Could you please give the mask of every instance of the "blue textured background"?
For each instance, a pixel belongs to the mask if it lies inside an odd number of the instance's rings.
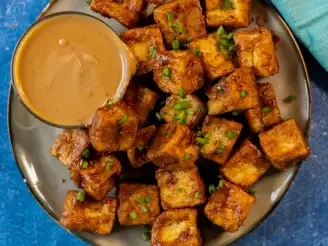
[[[13,49],[18,39],[23,32],[36,18],[47,2],[46,0],[0,0],[0,130],[0,230],[0,245],[86,245],[82,241],[69,234],[52,221],[32,197],[23,181],[17,168],[11,152],[7,131],[7,100],[10,77],[10,61]],[[328,127],[326,123],[328,119],[327,107],[328,101],[328,75],[305,49],[303,51],[309,70],[312,85],[313,103],[313,119],[310,143],[312,147],[313,153],[307,162],[304,162],[294,183],[281,203],[266,221],[252,233],[239,241],[236,245],[269,245],[328,245],[328,211],[327,207],[328,191],[328,138]]]

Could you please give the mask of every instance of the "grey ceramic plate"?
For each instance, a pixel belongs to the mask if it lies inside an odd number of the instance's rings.
[[[23,106],[15,92],[11,88],[9,100],[9,129],[13,151],[25,182],[38,202],[57,223],[63,207],[64,200],[67,190],[76,188],[70,180],[67,168],[47,153],[49,149],[60,130],[45,124],[32,116]],[[309,136],[309,132],[311,117],[311,99],[308,75],[302,56],[294,37],[285,23],[274,10],[258,3],[253,6],[253,19],[263,23],[281,39],[278,43],[277,55],[279,60],[280,70],[279,74],[262,80],[271,82],[275,89],[282,116],[295,118],[307,137]],[[253,187],[256,191],[257,201],[244,225],[238,232],[232,233],[224,232],[218,227],[203,220],[200,225],[202,229],[205,246],[214,246],[229,244],[237,240],[255,228],[267,217],[283,196],[289,187],[299,168],[299,164],[281,172],[271,170]],[[144,230],[140,227],[120,227],[116,225],[111,235],[106,237],[85,233],[75,234],[91,244],[100,245],[123,246],[132,245],[136,246],[143,245],[149,245],[142,240],[140,235]],[[58,0],[52,2],[42,14],[45,15],[56,12],[73,10],[87,13],[98,17],[107,23],[118,33],[126,29],[112,19],[106,19],[90,11],[85,0]],[[291,94],[298,96],[297,103],[284,104],[282,99]],[[62,183],[63,178],[66,182]]]

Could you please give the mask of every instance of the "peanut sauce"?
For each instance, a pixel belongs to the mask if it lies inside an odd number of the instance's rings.
[[[17,48],[13,62],[13,78],[18,94],[26,106],[36,115],[44,120],[57,125],[68,126],[76,126],[89,123],[96,109],[104,104],[108,99],[117,100],[122,97],[128,84],[136,69],[136,62],[129,50],[119,38],[107,25],[96,19],[86,15],[70,13],[53,16],[43,20],[36,24],[25,34]]]

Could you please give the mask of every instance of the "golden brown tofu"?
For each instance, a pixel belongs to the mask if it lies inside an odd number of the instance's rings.
[[[157,169],[156,173],[156,177],[157,181],[160,191],[160,197],[162,206],[164,210],[175,208],[184,208],[197,206],[202,204],[206,202],[206,198],[205,187],[203,181],[198,172],[197,168],[192,168],[190,169],[182,169],[174,171],[169,171],[162,169]]]
[[[145,2],[150,3],[152,3],[158,6],[159,5],[160,5],[165,1],[163,0],[145,0]]]
[[[186,95],[184,99],[179,96],[175,95],[170,95],[172,96],[167,97],[165,106],[161,109],[160,114],[164,120],[168,123],[173,123],[178,122],[176,123],[187,125],[191,128],[197,125],[204,116],[206,111],[205,105],[203,103],[197,96],[193,95]]]
[[[253,69],[255,75],[263,77],[271,76],[279,72],[279,67],[277,58],[275,52],[275,44],[274,44],[271,31],[263,28],[260,29],[240,31],[232,36],[236,45],[236,49],[238,54],[238,59],[241,67],[248,67]]]
[[[135,27],[140,17],[140,13],[141,13],[143,9],[144,1],[142,0],[126,0],[122,1],[114,0],[93,0],[90,6],[93,11],[97,12],[106,17],[111,17],[127,27],[131,28]]]
[[[80,170],[80,176],[81,186],[86,193],[90,196],[97,200],[102,200],[107,194],[114,186],[121,172],[121,165],[118,159],[112,154],[106,154],[101,155],[98,160],[89,160],[87,166],[82,166]]]
[[[189,168],[195,166],[195,162],[198,158],[198,148],[195,142],[195,136],[193,132],[186,126],[177,124],[162,124],[159,129],[147,154],[148,157],[151,162],[160,167],[168,170],[172,170],[182,168]]]
[[[129,85],[130,86],[128,86],[123,100],[130,106],[137,115],[139,119],[140,124],[144,124],[148,117],[148,114],[152,111],[156,104],[159,98],[159,96],[154,92],[147,88],[142,86],[136,82],[132,81],[131,80]]]
[[[186,208],[184,209],[173,209],[162,212],[157,218],[152,228],[151,243],[152,246],[201,246],[202,242],[201,234],[197,226],[198,213],[197,209]]]
[[[202,156],[215,162],[219,164],[224,164],[228,158],[231,151],[234,145],[240,134],[242,128],[242,124],[229,120],[207,116],[204,121],[201,130],[202,136],[197,138],[197,142],[202,146],[200,152]]]
[[[260,150],[253,144],[247,139],[246,139],[236,152],[232,156],[224,165],[221,169],[222,174],[231,182],[239,186],[245,187],[249,187],[259,179],[269,168],[271,164],[262,154]]]
[[[154,137],[156,132],[156,128],[154,124],[150,126],[146,127],[138,130],[137,135],[136,146],[133,148],[127,151],[127,155],[132,167],[137,168],[139,168],[146,164],[150,161],[147,156],[147,152]]]
[[[205,73],[210,80],[214,80],[215,79],[229,74],[234,71],[235,68],[232,62],[230,57],[220,49],[218,47],[218,42],[220,41],[221,37],[215,33],[211,33],[207,37],[193,41],[189,44],[193,50],[199,49],[201,56]]]
[[[137,61],[137,69],[136,74],[138,75],[146,73],[153,71],[153,64],[155,60],[157,52],[160,52],[166,49],[163,43],[163,39],[160,30],[157,25],[151,25],[141,28],[137,28],[128,30],[120,34],[120,37],[128,46],[132,51]]]
[[[180,42],[184,43],[191,39],[200,38],[206,36],[206,30],[204,18],[202,14],[202,9],[199,0],[186,0],[182,1],[176,0],[165,3],[154,10],[154,18],[156,22],[159,26],[164,37],[166,44],[170,47],[172,47],[172,41],[177,40]]]
[[[99,152],[113,152],[119,150],[126,150],[130,149],[134,146],[136,138],[138,126],[138,117],[126,103],[122,101],[120,101],[110,105],[101,107],[97,110],[92,122],[89,132],[90,138],[91,143],[95,150]]]
[[[160,89],[165,92],[178,95],[183,88],[185,94],[190,94],[202,87],[204,83],[204,73],[200,56],[196,56],[193,51],[189,50],[183,51],[165,51],[160,53],[154,65],[154,79]]]
[[[118,211],[117,213],[120,224],[125,225],[134,225],[153,224],[156,218],[160,214],[159,197],[159,193],[157,185],[140,184],[136,183],[123,182],[119,185],[118,192]]]
[[[301,160],[305,160],[309,155],[311,151],[310,148],[296,122],[294,119],[289,119],[275,126],[271,129],[267,131],[263,132],[259,134],[259,138],[261,147],[265,155],[276,168],[281,169],[285,169],[288,164],[295,164],[295,162]]]
[[[258,92],[260,100],[260,105],[252,109],[247,110],[245,115],[248,121],[250,127],[253,132],[257,133],[262,131],[264,127],[268,127],[276,124],[281,121],[280,111],[276,99],[275,92],[273,86],[269,83],[262,83],[258,85]]]
[[[206,19],[207,25],[211,27],[228,26],[239,28],[242,27],[248,27],[250,23],[251,4],[251,0],[236,0],[232,1],[228,0],[205,0],[206,12]]]
[[[80,159],[84,150],[86,150],[90,145],[90,141],[89,136],[87,130],[83,129],[73,129],[69,130],[63,130],[58,136],[52,146],[50,150],[50,154],[59,159],[65,165],[70,168],[72,163]]]
[[[107,197],[100,201],[96,201],[86,196],[82,198],[85,200],[78,199],[78,191],[69,190],[67,194],[65,201],[63,211],[60,220],[60,224],[64,227],[70,230],[75,231],[86,231],[104,235],[108,235],[111,231],[115,220],[116,208],[117,203],[115,198],[111,198]]]
[[[239,227],[243,225],[243,223],[247,217],[252,207],[256,200],[255,197],[249,194],[237,186],[228,182],[229,181],[223,181],[223,187],[218,187],[216,192],[210,197],[208,202],[205,207],[204,212],[208,219],[213,223],[221,227],[230,232],[237,231]]]
[[[257,85],[255,79],[255,77],[250,68],[238,68],[231,74],[227,77],[221,80],[216,84],[210,88],[206,93],[209,99],[208,104],[208,114],[213,115],[217,115],[221,114],[235,110],[243,110],[256,107],[259,103],[259,99],[257,89]]]

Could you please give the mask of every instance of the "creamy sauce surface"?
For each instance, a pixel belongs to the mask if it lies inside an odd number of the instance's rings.
[[[13,74],[16,87],[21,98],[29,109],[41,118],[45,120],[59,125],[72,126],[88,123],[97,108],[101,106],[108,99],[119,99],[131,77],[135,72],[135,61],[129,50],[110,28],[100,21],[84,15],[71,14],[55,16],[42,21],[31,29],[22,40],[16,52],[13,67]]]

